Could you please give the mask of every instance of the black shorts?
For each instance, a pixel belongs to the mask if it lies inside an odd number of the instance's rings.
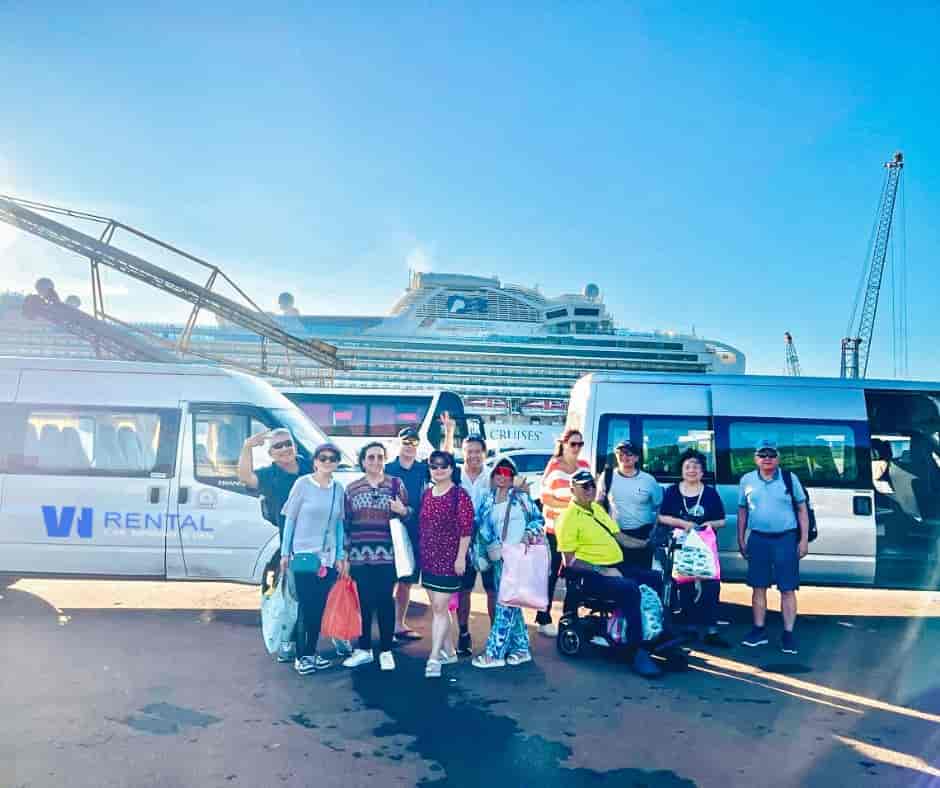
[[[476,585],[478,570],[468,562],[467,567],[462,579],[461,589],[464,591],[473,591]],[[494,573],[492,568],[479,573],[481,575],[484,589],[488,592],[495,592],[496,590]]]
[[[454,575],[433,575],[424,571],[421,577],[422,586],[428,590],[443,593],[454,593],[460,590],[462,581],[461,577]]]

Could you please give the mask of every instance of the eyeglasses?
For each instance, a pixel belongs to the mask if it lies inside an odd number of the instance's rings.
[[[595,482],[591,481],[592,482],[587,482],[575,485],[584,489],[596,488]]]
[[[583,447],[584,443],[583,441],[570,441],[569,440],[568,445],[573,448],[578,448]]]
[[[276,450],[293,447],[293,444],[291,440],[283,441],[277,443],[273,443],[270,448],[273,450]]]
[[[335,463],[339,461],[339,456],[332,454],[320,454],[316,459],[321,462]]]
[[[434,463],[430,463],[429,467],[433,470],[444,470],[449,468],[452,466],[448,463],[444,463],[436,462]]]
[[[633,457],[639,456],[635,452],[629,449],[625,448],[616,448],[616,453],[622,456],[635,456]]]
[[[769,459],[778,457],[778,453],[774,451],[761,451],[757,452],[757,456],[762,459]]]
[[[364,457],[366,461],[380,461],[378,462],[384,461],[384,455],[372,454],[368,454]]]
[[[401,439],[401,444],[409,446],[419,446],[419,439],[411,437],[406,437]]]

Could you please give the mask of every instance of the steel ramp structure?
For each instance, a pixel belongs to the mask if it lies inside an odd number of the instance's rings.
[[[210,289],[217,275],[221,275],[250,302],[248,297],[216,267],[128,226],[107,218],[19,199],[0,194],[0,220],[79,255],[86,257],[91,261],[96,315],[104,309],[100,305],[100,279],[96,284],[98,264],[103,264],[132,278],[193,304],[194,309],[187,327],[190,331],[199,310],[204,308],[226,321],[251,331],[286,350],[311,359],[330,369],[346,369],[346,364],[338,356],[336,346],[314,339],[304,339],[287,332],[259,308],[251,309]],[[213,271],[205,287],[104,241],[111,238],[115,229],[123,229],[199,264]],[[34,208],[64,215],[108,224],[100,240],[37,212]],[[188,340],[188,330],[183,339]]]

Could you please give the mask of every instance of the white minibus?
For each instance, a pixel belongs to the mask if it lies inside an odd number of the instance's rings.
[[[801,563],[801,578],[806,583],[935,589],[940,583],[940,383],[787,377],[605,373],[583,376],[572,389],[566,425],[583,431],[585,456],[598,474],[611,459],[615,443],[626,437],[642,447],[644,467],[664,485],[679,481],[679,456],[690,447],[701,451],[707,460],[706,482],[717,486],[727,513],[727,525],[719,534],[723,579],[743,579],[746,568],[736,542],[737,484],[743,474],[754,468],[754,448],[760,439],[774,439],[780,448],[781,466],[796,473],[809,492],[818,523],[819,538],[810,544],[810,553]]]
[[[277,530],[262,517],[259,499],[237,479],[238,458],[246,436],[263,430],[284,426],[294,435],[299,453],[309,457],[318,444],[328,439],[287,399],[258,378],[216,366],[134,362],[0,357],[0,573],[7,575],[47,575],[226,580],[256,583],[278,544]],[[255,469],[271,463],[265,446],[254,450]],[[340,480],[352,477],[351,459],[345,457]]]

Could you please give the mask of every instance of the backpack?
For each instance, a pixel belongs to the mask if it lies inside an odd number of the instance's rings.
[[[811,542],[817,538],[818,532],[815,513],[811,505],[809,492],[804,485],[803,489],[806,499],[805,503],[807,507],[808,519],[808,541]],[[786,491],[790,497],[793,504],[793,509],[798,521],[798,503],[793,500],[793,474],[790,470],[781,469],[782,476]]]

